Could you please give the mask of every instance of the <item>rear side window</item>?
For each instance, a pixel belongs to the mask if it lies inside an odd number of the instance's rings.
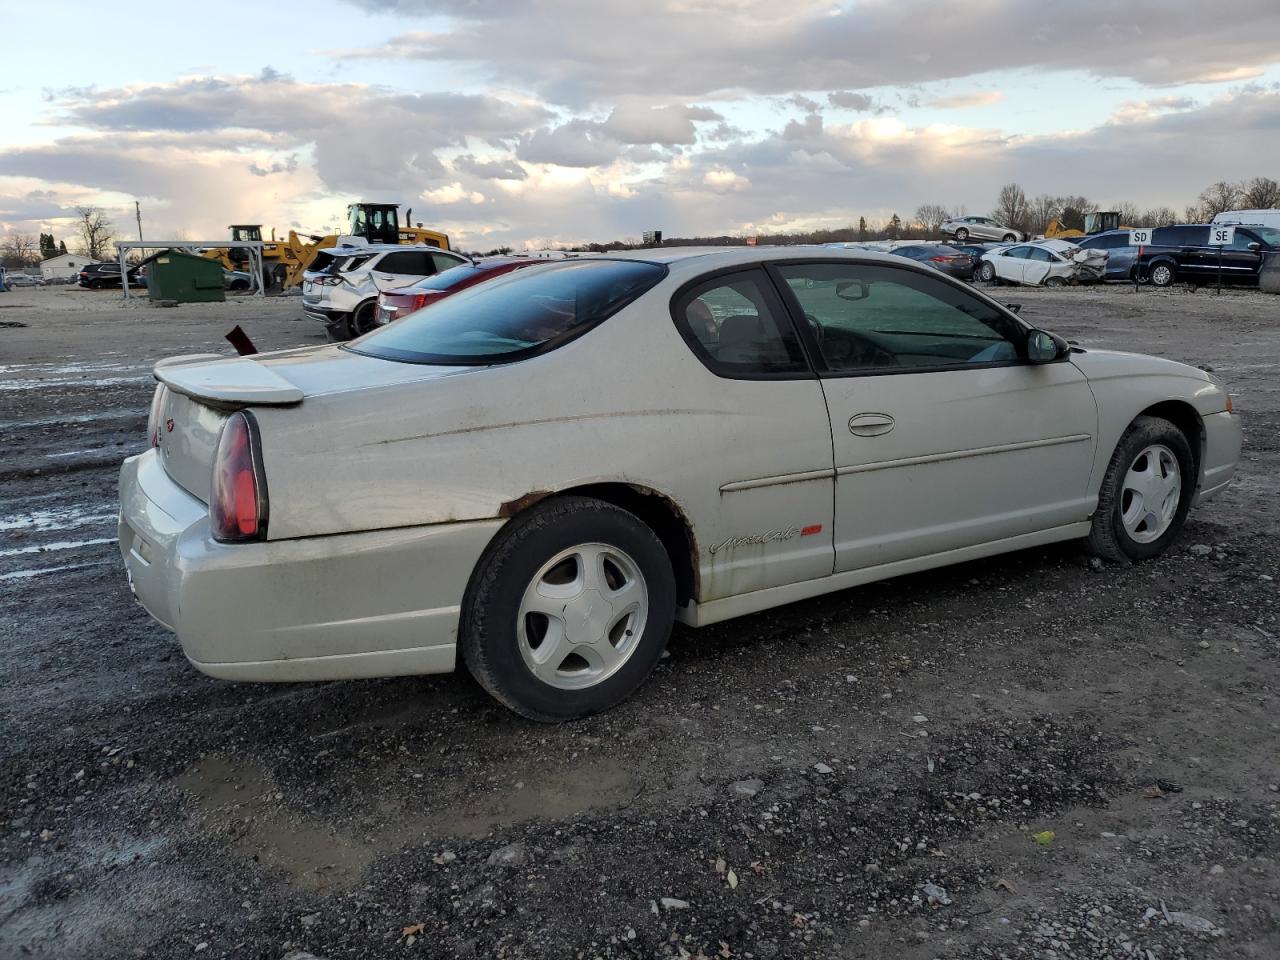
[[[436,272],[442,272],[456,267],[464,262],[454,257],[444,254],[433,253],[428,255],[435,266]]]
[[[437,269],[435,261],[431,254],[421,251],[399,251],[386,254],[373,268],[376,272],[404,275],[429,276],[436,273]]]
[[[546,352],[573,340],[638,298],[666,275],[666,266],[645,261],[583,259],[536,270],[518,270],[490,282],[477,284],[438,303],[358,339],[346,348],[354,352],[390,360],[429,364],[475,365],[511,362]]]
[[[716,276],[682,293],[673,306],[674,319],[682,336],[706,366],[718,375],[744,378],[778,376],[809,372],[794,329],[768,279],[760,269]]]
[[[1209,234],[1209,226],[1182,225],[1159,228],[1152,232],[1153,245],[1190,246],[1202,246],[1207,245]]]

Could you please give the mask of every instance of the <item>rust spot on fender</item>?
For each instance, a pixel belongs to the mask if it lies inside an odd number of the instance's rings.
[[[520,513],[544,499],[552,495],[552,491],[532,491],[518,498],[502,503],[498,510],[498,517],[508,519]]]

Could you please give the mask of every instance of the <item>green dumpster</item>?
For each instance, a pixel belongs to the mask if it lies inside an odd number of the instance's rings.
[[[174,250],[166,250],[147,259],[147,285],[149,298],[153,301],[161,300],[182,303],[205,302],[219,302],[225,300],[223,269],[219,261]]]

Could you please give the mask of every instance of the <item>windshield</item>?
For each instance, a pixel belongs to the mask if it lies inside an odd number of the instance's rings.
[[[1275,248],[1280,248],[1280,229],[1263,226],[1255,226],[1251,225],[1247,229],[1255,234],[1264,242],[1269,246]]]
[[[667,273],[665,266],[648,261],[603,260],[577,260],[537,270],[517,270],[496,280],[477,285],[355,341],[347,348],[362,354],[390,360],[434,364],[483,364],[514,361],[560,346],[599,323],[655,285]]]

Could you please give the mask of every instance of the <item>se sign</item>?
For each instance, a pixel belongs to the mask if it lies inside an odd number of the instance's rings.
[[[1216,246],[1226,246],[1233,244],[1235,227],[1233,226],[1221,226],[1213,225],[1210,229],[1209,245]]]

